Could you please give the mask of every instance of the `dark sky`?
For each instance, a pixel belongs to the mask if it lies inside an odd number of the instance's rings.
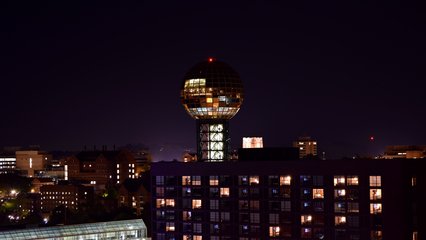
[[[426,144],[426,96],[423,70],[425,65],[424,45],[425,41],[425,25],[421,16],[420,2],[402,1],[338,1],[332,4],[325,1],[245,1],[143,1],[133,2],[117,1],[112,4],[90,1],[2,1],[0,13],[0,77],[1,85],[0,146],[10,146],[36,144],[47,150],[59,149],[78,150],[84,145],[119,145],[140,143],[150,146],[154,153],[163,150],[173,157],[185,149],[195,147],[195,122],[185,112],[180,103],[179,94],[183,76],[194,64],[211,56],[226,62],[239,72],[245,87],[246,96],[241,110],[231,121],[231,134],[233,146],[240,147],[242,136],[264,136],[265,146],[289,146],[299,135],[306,134],[317,139],[321,150],[331,157],[351,156],[358,154],[380,153],[386,145],[407,144]],[[368,141],[371,135],[375,136],[375,142]]]

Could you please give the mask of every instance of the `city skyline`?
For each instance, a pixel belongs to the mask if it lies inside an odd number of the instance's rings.
[[[419,77],[420,67],[424,61],[421,57],[421,43],[426,33],[421,29],[419,12],[414,4],[393,2],[383,5],[377,2],[328,4],[324,3],[293,3],[238,1],[224,5],[209,3],[171,3],[164,7],[159,3],[121,3],[117,5],[86,3],[29,3],[25,5],[10,2],[2,11],[1,24],[5,37],[0,40],[3,52],[0,58],[3,68],[0,74],[3,84],[1,131],[0,146],[8,146],[37,144],[48,150],[81,150],[84,146],[121,145],[142,143],[149,146],[154,153],[165,147],[195,150],[194,123],[180,104],[179,92],[185,72],[197,62],[213,57],[228,63],[239,73],[245,88],[245,99],[240,112],[231,123],[231,143],[234,148],[241,147],[242,136],[262,136],[265,146],[288,146],[299,137],[306,134],[318,140],[318,148],[331,157],[378,154],[388,145],[425,144],[424,82]]]

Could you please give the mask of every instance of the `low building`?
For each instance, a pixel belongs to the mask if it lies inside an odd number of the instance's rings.
[[[74,156],[65,158],[65,174],[64,172],[65,179],[72,180],[86,181],[96,187],[95,191],[100,192],[104,190],[108,184],[113,185],[123,183],[124,180],[128,178],[135,178],[135,166],[136,162],[132,154],[124,150],[116,151],[108,151],[104,150],[102,151],[84,151]]]
[[[182,157],[182,161],[185,162],[193,162],[197,161],[197,153],[191,152],[185,152]]]
[[[80,205],[87,203],[93,200],[94,192],[93,187],[89,187],[80,185],[64,185],[60,184],[58,185],[45,185],[40,187],[41,209],[42,213],[50,213],[54,209],[59,206],[63,205],[72,210],[78,210]]]
[[[426,145],[395,145],[393,146],[387,146],[385,150],[385,152],[383,158],[387,159],[406,158],[426,158]]]
[[[134,240],[148,240],[147,235],[147,229],[145,223],[140,219],[134,219],[132,220],[128,220],[104,222],[91,223],[71,225],[49,227],[26,229],[7,231],[0,231],[0,239],[27,240],[49,240],[53,239],[58,240],[82,240],[105,239],[116,239],[125,240],[129,239]]]
[[[150,201],[150,194],[145,188],[142,183],[139,179],[127,179],[124,183],[120,185],[118,192],[119,197],[118,202],[119,200],[119,206],[124,206],[129,207],[135,209],[137,216],[141,216],[144,209]]]
[[[15,155],[7,154],[1,154],[0,157],[0,174],[10,174],[15,172],[16,166],[16,159]]]
[[[16,167],[22,175],[29,177],[33,177],[37,175],[38,175],[39,172],[44,172],[46,169],[48,162],[51,160],[52,156],[46,152],[37,150],[19,150],[15,152],[16,156]]]
[[[299,137],[298,140],[293,142],[293,147],[295,147],[299,149],[299,158],[301,158],[314,157],[318,155],[317,150],[317,141],[308,136],[302,136],[304,137]]]

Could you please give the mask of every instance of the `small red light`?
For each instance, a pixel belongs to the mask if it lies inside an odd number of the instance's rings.
[[[372,141],[374,141],[374,136],[371,136],[370,139]]]
[[[209,62],[213,62],[214,59],[213,58],[209,58],[208,60]]]

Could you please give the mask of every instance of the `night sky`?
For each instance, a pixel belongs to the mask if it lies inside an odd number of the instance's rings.
[[[228,63],[240,74],[245,88],[245,99],[241,110],[231,121],[230,127],[233,147],[240,147],[242,136],[263,136],[265,146],[289,146],[299,135],[310,135],[318,140],[319,148],[329,157],[376,154],[383,152],[385,145],[414,144],[426,144],[425,77],[422,73],[425,65],[424,44],[426,40],[424,19],[420,19],[420,2],[402,1],[338,1],[332,4],[324,1],[245,1],[160,1],[116,2],[112,4],[90,1],[2,1],[0,13],[0,77],[1,85],[0,146],[12,146],[37,144],[46,150],[80,150],[84,146],[143,144],[149,146],[158,160],[177,158],[186,149],[195,150],[195,122],[181,106],[179,95],[185,72],[198,62],[212,56]]]

